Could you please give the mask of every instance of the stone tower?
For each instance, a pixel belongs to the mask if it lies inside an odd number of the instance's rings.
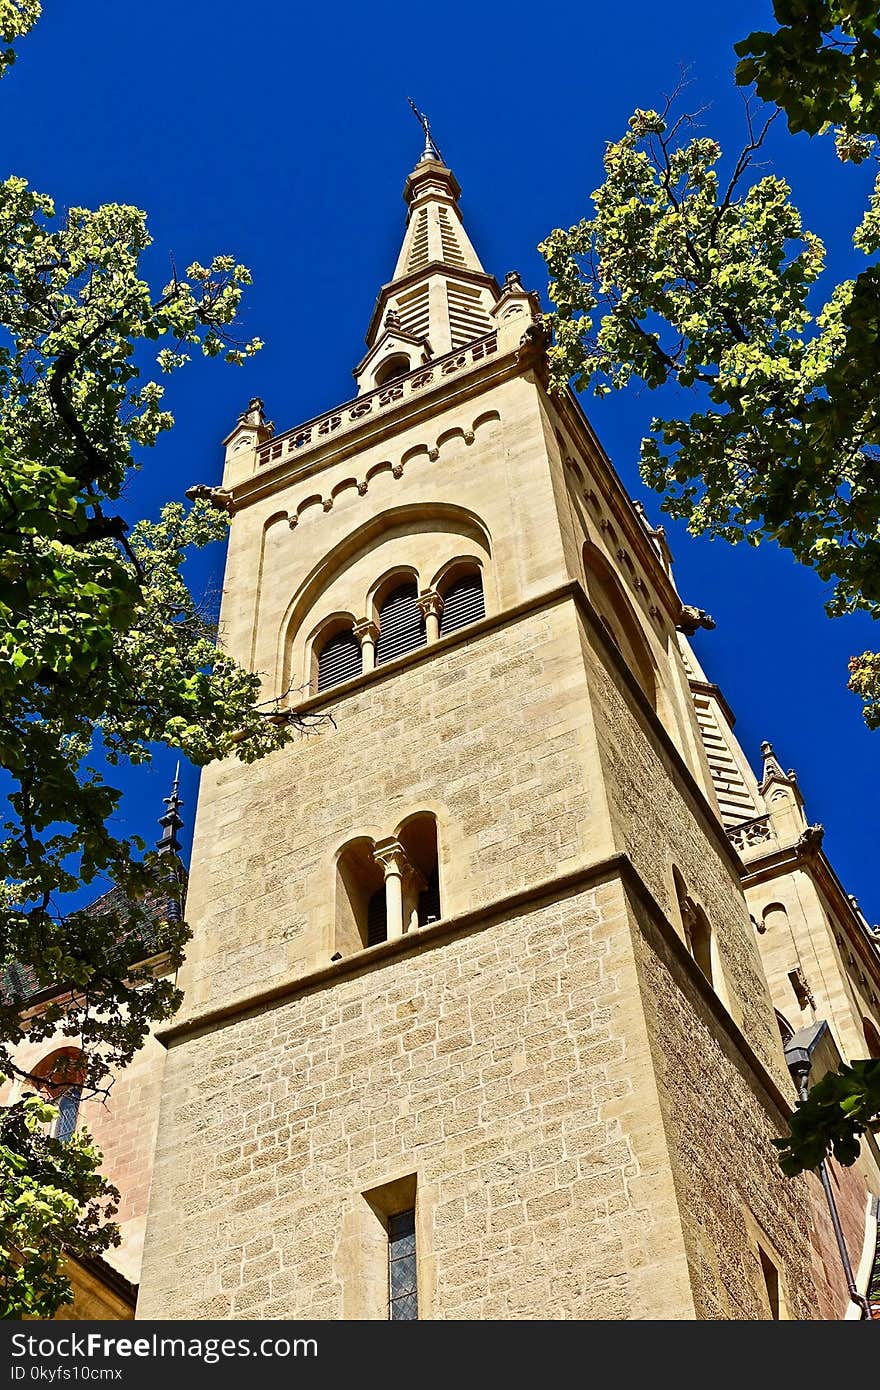
[[[483,267],[462,225],[457,181],[431,143],[406,183],[407,227],[393,279],[380,290],[351,401],[277,435],[255,400],[227,439],[223,486],[213,494],[232,514],[222,618],[225,645],[287,707],[334,720],[256,765],[225,761],[202,774],[186,914],[195,932],[182,978],[184,1011],[162,1036],[167,1053],[138,1316],[184,1318],[652,1318],[817,1316],[810,1267],[808,1184],[780,1176],[773,1147],[794,1099],[735,851],[725,833],[678,635],[703,617],[677,596],[665,542],[627,495],[573,396],[548,395],[538,302],[511,272],[500,285]]]

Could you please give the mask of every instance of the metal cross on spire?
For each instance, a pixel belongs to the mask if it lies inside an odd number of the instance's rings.
[[[427,115],[418,109],[411,97],[407,97],[409,104],[423,130],[425,137],[425,147],[421,159],[434,159],[441,163],[443,162],[443,157],[431,134],[430,123]]]

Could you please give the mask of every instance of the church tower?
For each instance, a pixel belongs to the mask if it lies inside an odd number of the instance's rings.
[[[155,1318],[465,1319],[813,1317],[807,1183],[782,1177],[771,1141],[784,1131],[794,1098],[734,848],[725,832],[678,634],[708,620],[676,594],[665,539],[628,496],[573,395],[550,396],[539,305],[512,271],[500,282],[485,270],[462,224],[459,184],[431,140],[405,185],[407,225],[392,279],[381,288],[349,402],[277,434],[255,399],[228,437],[220,504],[232,515],[221,624],[226,649],[263,679],[266,698],[316,721],[316,731],[254,765],[227,759],[202,774],[186,913],[194,933],[182,979],[184,1010],[161,1036],[167,1053],[138,1315]]]

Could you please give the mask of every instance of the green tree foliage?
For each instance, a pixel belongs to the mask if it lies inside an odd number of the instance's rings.
[[[780,1151],[780,1165],[789,1176],[817,1168],[829,1152],[842,1164],[851,1165],[859,1155],[859,1136],[880,1124],[880,1060],[860,1060],[827,1075],[810,1089],[808,1098],[797,1107],[791,1121],[789,1137],[775,1142]]]
[[[13,44],[29,32],[40,16],[42,7],[39,0],[0,0],[0,39],[6,47],[0,50],[0,76],[16,61],[16,54]]]
[[[760,99],[776,104],[786,113],[789,130],[814,135],[835,124],[842,131],[841,150],[858,160],[867,154],[866,146],[852,143],[861,135],[876,135],[880,126],[880,32],[880,10],[875,0],[774,0],[773,9],[779,28],[774,32],[754,32],[734,47],[741,60],[736,69],[736,80],[745,87],[754,84]]]
[[[144,213],[132,207],[75,208],[58,217],[51,200],[14,176],[0,185],[0,677],[0,789],[7,810],[0,834],[0,962],[10,990],[0,1000],[0,1076],[29,1080],[15,1065],[16,1045],[62,1034],[82,1046],[84,1089],[100,1093],[110,1071],[128,1062],[153,1023],[171,1016],[181,999],[170,978],[154,979],[139,963],[165,950],[172,968],[180,963],[187,930],[166,907],[180,892],[172,863],[144,853],[140,841],[119,836],[114,823],[121,796],[97,766],[146,763],[155,744],[171,745],[199,765],[231,752],[249,761],[283,744],[290,727],[258,705],[259,682],[217,649],[215,628],[182,576],[185,551],[223,538],[227,521],[206,502],[166,505],[158,521],[127,526],[114,507],[139,455],[173,424],[158,377],[179,368],[192,350],[238,363],[260,346],[234,337],[240,298],[251,277],[231,256],[193,265],[155,294],[139,269],[150,244]],[[16,1306],[43,1310],[70,1296],[59,1262],[59,1241],[99,1251],[113,1235],[100,1230],[99,1210],[110,1213],[112,1194],[95,1175],[97,1157],[86,1140],[59,1148],[40,1134],[32,1105],[3,1116],[3,1223],[7,1280],[14,1278]],[[64,912],[63,895],[80,884],[118,885],[101,910]],[[8,42],[26,31],[40,7],[0,2],[0,30]],[[50,999],[40,1011],[22,1013],[22,1002],[37,989]],[[152,355],[158,372],[142,370]]]
[[[605,183],[593,194],[594,214],[567,231],[555,230],[541,246],[552,280],[554,346],[550,353],[553,382],[561,390],[573,375],[577,387],[601,394],[638,380],[654,388],[670,383],[690,388],[690,414],[653,420],[641,450],[641,476],[664,495],[663,508],[686,521],[692,533],[755,544],[772,538],[831,585],[827,608],[832,616],[858,610],[880,616],[880,490],[877,486],[880,406],[875,380],[880,319],[880,270],[872,263],[859,278],[838,284],[818,311],[811,307],[810,293],[824,266],[824,247],[803,225],[784,180],[772,174],[750,181],[749,168],[770,123],[754,131],[727,179],[720,174],[721,151],[716,141],[695,133],[689,119],[639,110],[631,117],[626,134],[605,150]],[[869,655],[851,664],[851,685],[863,696],[868,725],[880,725],[876,658]],[[868,258],[880,249],[880,188],[853,239]]]
[[[51,1318],[68,1298],[69,1282],[65,1273],[65,1253],[94,1256],[119,1243],[118,1229],[112,1221],[120,1194],[98,1174],[102,1155],[94,1148],[87,1130],[81,1130],[64,1143],[48,1136],[47,1129],[58,1115],[57,1108],[38,1097],[32,1096],[0,1111],[0,1316],[7,1319]]]

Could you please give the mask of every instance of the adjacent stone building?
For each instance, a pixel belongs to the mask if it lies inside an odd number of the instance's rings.
[[[512,272],[499,284],[483,267],[461,223],[458,184],[431,141],[405,186],[408,224],[393,277],[378,296],[352,401],[279,434],[254,400],[227,440],[223,484],[210,494],[232,516],[221,625],[226,649],[263,679],[266,697],[303,716],[332,713],[332,722],[254,765],[227,759],[202,774],[186,909],[194,935],[181,976],[184,1009],[145,1054],[139,1084],[152,1187],[129,1250],[147,1227],[143,1256],[119,1267],[140,1282],[138,1317],[275,1319],[832,1318],[854,1312],[820,1183],[782,1177],[772,1141],[784,1133],[795,1095],[783,1048],[800,1045],[814,1072],[876,1049],[880,1016],[879,943],[827,863],[795,782],[768,748],[760,786],[735,738],[727,704],[699,667],[685,636],[711,621],[677,595],[666,540],[628,496],[573,395],[549,395],[539,304]],[[876,1248],[877,1149],[869,1142],[858,1168],[833,1175],[844,1236],[859,1290],[866,1290]],[[104,1115],[126,1135],[132,1117]]]

